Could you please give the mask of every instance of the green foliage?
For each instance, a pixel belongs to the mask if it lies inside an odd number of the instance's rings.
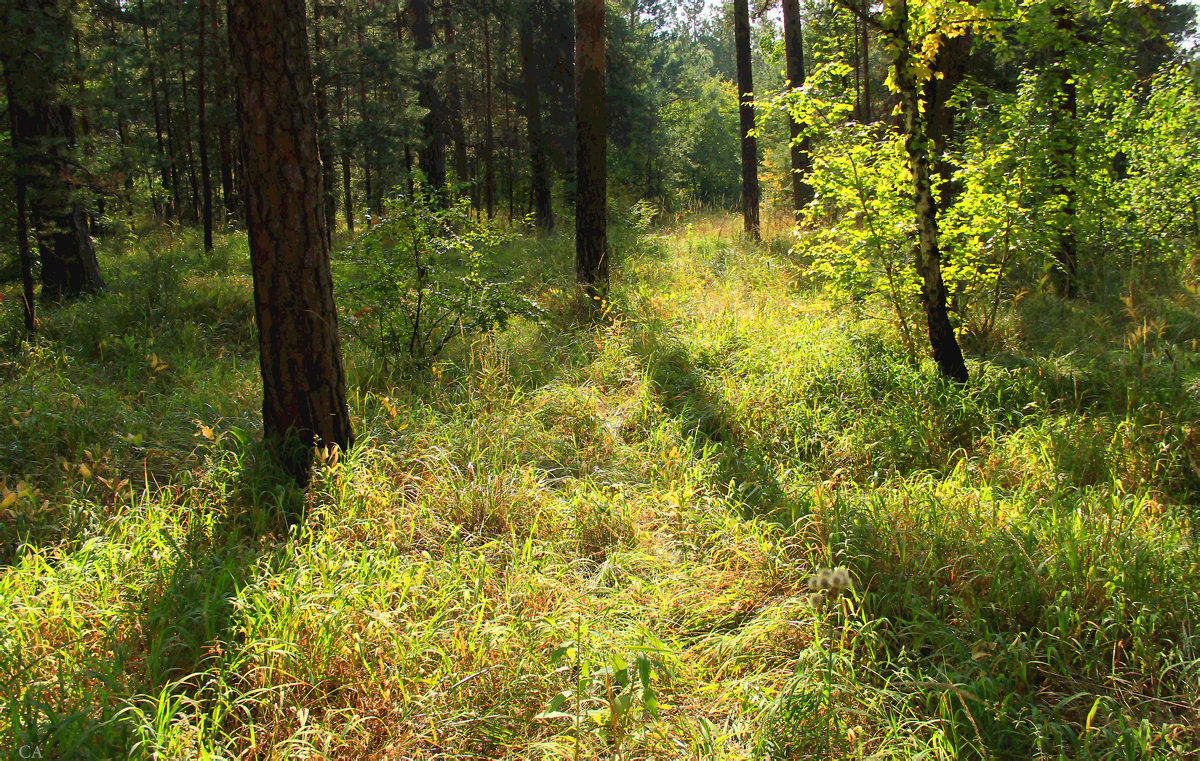
[[[420,195],[413,199],[397,197],[389,205],[389,215],[377,220],[343,253],[343,259],[353,266],[353,276],[343,281],[341,302],[343,327],[384,361],[402,355],[422,365],[437,357],[450,341],[505,329],[514,316],[538,320],[542,312],[535,302],[521,294],[523,284],[493,262],[495,249],[514,240],[516,229],[504,229],[472,214],[469,201],[464,199],[442,208]]]

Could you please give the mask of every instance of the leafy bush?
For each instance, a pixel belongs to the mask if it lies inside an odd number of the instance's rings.
[[[412,199],[397,197],[390,205],[390,214],[366,230],[343,255],[354,269],[343,287],[343,326],[374,354],[385,360],[404,354],[420,365],[432,360],[454,339],[506,328],[511,317],[521,316],[538,320],[543,311],[521,292],[523,283],[495,264],[493,255],[498,247],[516,238],[516,230],[503,230],[486,220],[472,218],[469,201],[463,199],[441,209],[421,194]]]

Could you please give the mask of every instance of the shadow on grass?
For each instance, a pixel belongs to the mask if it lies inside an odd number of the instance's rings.
[[[141,595],[129,600],[104,632],[93,631],[63,647],[72,647],[91,635],[104,639],[105,645],[85,645],[92,654],[70,672],[60,671],[56,680],[33,682],[26,675],[40,665],[18,653],[7,653],[2,672],[10,675],[6,689],[19,685],[7,709],[15,746],[39,749],[45,758],[113,758],[155,755],[164,750],[153,744],[189,706],[221,700],[215,685],[241,678],[216,674],[236,667],[226,655],[240,648],[237,599],[265,561],[275,572],[288,561],[288,541],[303,524],[304,493],[257,441],[236,455],[243,465],[236,479],[236,496],[222,508],[196,503],[183,519],[183,536],[177,540],[163,528],[157,550],[147,541],[139,549],[156,554]]]
[[[713,390],[686,350],[652,335],[632,349],[642,362],[647,376],[657,389],[659,401],[668,415],[676,418],[702,449],[711,453],[717,469],[714,479],[719,487],[736,494],[737,500],[756,515],[772,515],[781,509],[786,497],[766,454],[754,436],[746,433],[733,417],[725,399]]]

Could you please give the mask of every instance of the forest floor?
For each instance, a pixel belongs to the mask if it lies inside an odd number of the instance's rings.
[[[386,372],[352,341],[346,347],[356,448],[321,466],[304,496],[278,482],[258,450],[260,389],[244,238],[228,237],[206,258],[191,234],[159,229],[103,248],[113,290],[88,302],[44,312],[42,339],[17,341],[15,316],[5,328],[0,397],[0,749],[38,748],[43,758],[913,758],[1182,758],[1200,753],[1200,511],[1200,296],[1186,286],[1067,302],[1033,294],[1006,308],[987,344],[969,345],[970,386],[946,385],[926,366],[911,368],[885,321],[830,308],[780,241],[754,248],[731,239],[729,218],[621,238],[609,320],[595,328],[572,323],[569,237],[522,243],[514,253],[550,316],[462,345],[422,373]],[[833,565],[848,568],[854,586],[830,603],[809,604],[809,575]]]

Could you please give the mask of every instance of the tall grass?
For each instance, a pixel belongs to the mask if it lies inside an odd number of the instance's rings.
[[[283,485],[257,448],[259,393],[244,242],[230,236],[209,259],[188,231],[161,232],[105,250],[114,292],[46,315],[44,336],[32,344],[6,335],[0,422],[0,606],[1,746],[65,758],[1181,758],[1200,752],[1200,643],[1196,631],[1200,464],[1199,303],[1186,289],[1072,305],[1033,295],[1010,307],[987,347],[974,347],[970,387],[945,386],[928,367],[913,369],[883,323],[832,312],[776,242],[763,250],[727,237],[737,222],[713,217],[620,239],[610,320],[581,328],[573,319],[569,238],[528,242],[508,253],[552,318],[453,347],[424,374],[382,370],[353,341],[346,347],[357,448],[322,463],[307,494]],[[832,607],[811,607],[805,582],[816,567],[847,566],[854,586]]]

